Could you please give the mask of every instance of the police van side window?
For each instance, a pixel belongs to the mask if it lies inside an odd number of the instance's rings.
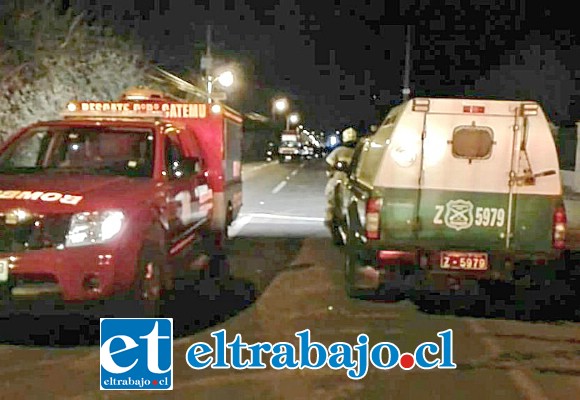
[[[456,127],[453,133],[453,138],[451,142],[452,146],[452,153],[454,157],[467,159],[471,160],[476,159],[488,159],[491,155],[494,142],[493,139],[493,132],[490,128],[486,127],[471,125],[473,126],[462,126]]]

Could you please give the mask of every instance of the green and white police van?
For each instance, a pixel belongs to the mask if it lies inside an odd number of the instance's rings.
[[[546,269],[553,262],[560,259],[565,248],[566,218],[557,152],[548,121],[540,105],[534,102],[446,98],[415,98],[392,109],[376,132],[354,156],[349,169],[348,200],[345,211],[348,217],[345,271],[348,291],[353,297],[385,286],[393,291],[408,289],[408,284],[420,291],[475,294],[480,280],[508,281]]]

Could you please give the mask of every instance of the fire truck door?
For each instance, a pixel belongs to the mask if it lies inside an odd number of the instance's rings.
[[[184,157],[178,141],[169,135],[165,139],[165,148],[166,172],[168,176],[167,193],[169,204],[168,211],[170,255],[177,254],[190,243],[201,240],[201,233],[199,228],[207,219],[207,213],[200,206],[200,196],[203,192],[203,174],[201,170],[201,159],[194,157]]]

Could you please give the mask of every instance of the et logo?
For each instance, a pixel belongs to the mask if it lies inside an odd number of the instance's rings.
[[[173,322],[172,318],[131,319],[101,318],[100,323],[100,390],[173,390]]]

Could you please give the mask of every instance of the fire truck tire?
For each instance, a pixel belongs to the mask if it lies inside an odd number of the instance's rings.
[[[129,309],[130,317],[139,318],[153,318],[161,315],[161,309],[162,297],[164,292],[162,272],[166,262],[166,256],[162,246],[157,240],[149,239],[144,242],[138,260],[135,280],[131,289],[128,293],[127,298],[129,305]]]
[[[210,258],[208,270],[208,278],[220,280],[224,281],[230,279],[230,270],[228,261],[226,255],[222,253],[218,254],[213,254]]]
[[[229,278],[230,274],[229,266],[224,245],[224,233],[222,232],[209,231],[205,236],[206,243],[204,247],[209,257],[209,262],[206,273],[204,271],[202,278],[216,279],[225,279]]]
[[[216,242],[218,246],[218,250],[223,251],[228,242],[230,238],[229,233],[229,228],[233,221],[233,207],[231,203],[228,203],[225,220],[224,225],[218,235]]]

